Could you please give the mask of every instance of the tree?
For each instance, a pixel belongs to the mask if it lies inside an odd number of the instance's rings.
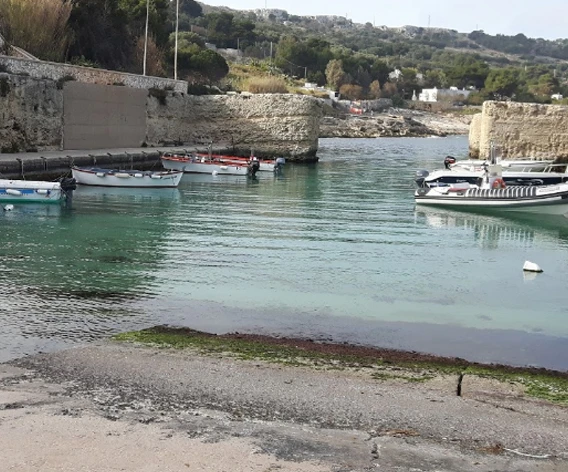
[[[349,84],[345,84],[338,88],[341,96],[350,100],[360,100],[363,96],[363,91],[362,87],[358,85]]]
[[[343,69],[343,63],[341,60],[333,59],[326,65],[325,73],[327,84],[331,87],[336,91],[345,83],[346,75]]]
[[[446,70],[446,75],[449,85],[461,88],[472,86],[478,89],[482,88],[489,73],[489,66],[485,63],[474,56],[466,55],[461,55],[454,59],[453,63]]]
[[[72,9],[68,23],[73,36],[68,53],[68,59],[81,58],[111,69],[128,69],[134,61],[133,55],[136,39],[130,33],[128,29],[128,21],[126,13],[119,7],[118,0],[72,0]],[[138,72],[138,68],[131,70]]]
[[[152,0],[148,3],[149,9],[148,21],[149,25],[149,31],[155,39],[157,46],[163,46],[167,42],[170,28],[168,20],[168,15],[170,7],[170,0]],[[137,37],[145,34],[145,30],[147,4],[147,0],[118,0],[120,9],[126,14],[129,29],[131,34]],[[110,0],[111,2],[116,0]]]
[[[370,84],[369,89],[369,98],[372,99],[377,99],[381,97],[381,88],[380,84],[378,80],[375,80]]]
[[[515,94],[519,85],[518,74],[518,70],[511,68],[505,69],[492,69],[489,73],[485,82],[485,91],[497,99],[510,98]]]
[[[200,4],[193,0],[179,0],[179,11],[180,15],[183,14],[194,18],[202,16],[203,12],[202,8]],[[170,2],[171,4],[171,8],[175,11],[176,4],[176,0],[174,0]]]

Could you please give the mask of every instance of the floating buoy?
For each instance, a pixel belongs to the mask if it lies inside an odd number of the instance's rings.
[[[5,210],[3,211],[12,211],[14,207],[12,204],[9,204],[5,205],[3,209]]]
[[[525,261],[524,265],[523,266],[523,271],[531,272],[535,272],[540,273],[544,271],[535,263],[529,261]]]

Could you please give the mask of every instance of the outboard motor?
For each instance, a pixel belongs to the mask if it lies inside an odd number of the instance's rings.
[[[260,168],[260,163],[256,157],[253,157],[248,166],[249,172],[250,177],[255,177],[257,172]]]
[[[444,166],[446,169],[450,169],[450,166],[456,163],[457,159],[452,156],[446,156],[446,157],[444,160]]]
[[[427,170],[420,170],[416,172],[416,177],[415,179],[416,185],[420,188],[426,187],[425,183],[425,179],[428,177],[429,173]]]
[[[61,179],[60,180],[61,189],[66,192],[74,190],[77,188],[76,181],[74,178],[70,177],[66,177]]]

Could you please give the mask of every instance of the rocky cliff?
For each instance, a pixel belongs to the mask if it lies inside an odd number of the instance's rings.
[[[503,158],[509,158],[568,158],[568,106],[488,101],[483,104],[481,118],[474,122],[470,130],[470,157],[486,159],[490,156],[491,143],[498,147]]]

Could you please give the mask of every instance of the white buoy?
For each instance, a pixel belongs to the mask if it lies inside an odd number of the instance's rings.
[[[523,268],[523,271],[533,272],[537,272],[540,273],[544,271],[535,263],[529,261],[525,261]]]
[[[12,204],[8,204],[4,206],[4,211],[12,211],[14,207]]]

